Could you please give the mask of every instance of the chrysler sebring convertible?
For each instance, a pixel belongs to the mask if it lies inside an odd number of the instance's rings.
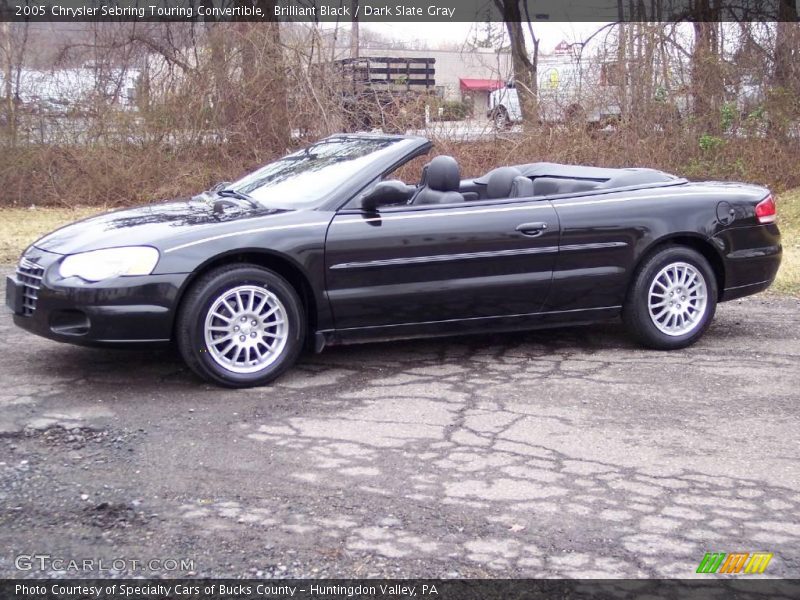
[[[648,347],[665,350],[686,347],[699,339],[712,321],[717,303],[763,291],[774,281],[782,255],[774,201],[768,189],[748,184],[695,183],[652,169],[614,169],[542,163],[498,167],[475,178],[462,178],[456,159],[436,155],[409,183],[393,178],[400,167],[431,150],[431,142],[421,137],[341,134],[329,137],[267,165],[233,183],[224,183],[193,198],[108,213],[71,224],[39,239],[25,250],[14,275],[6,281],[6,300],[19,327],[54,340],[85,345],[124,346],[175,342],[188,366],[201,377],[223,386],[242,387],[267,384],[291,366],[305,346],[319,352],[328,344],[491,331],[516,331],[621,318],[633,336]]]

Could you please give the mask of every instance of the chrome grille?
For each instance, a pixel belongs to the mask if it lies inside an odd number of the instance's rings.
[[[23,316],[29,316],[33,314],[35,310],[39,291],[44,272],[43,268],[25,258],[22,258],[17,268],[16,273],[18,282],[23,285],[23,303],[22,312]]]

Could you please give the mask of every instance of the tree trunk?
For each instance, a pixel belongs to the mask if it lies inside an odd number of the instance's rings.
[[[287,100],[287,93],[288,85],[283,47],[280,32],[280,24],[274,16],[277,0],[258,0],[269,18],[266,25],[268,32],[268,41],[266,61],[271,68],[272,92],[269,96],[268,106],[265,106],[265,113],[270,124],[276,150],[282,151],[289,147],[291,140],[291,130]]]
[[[2,42],[3,69],[5,116],[5,123],[7,130],[9,143],[12,147],[16,145],[17,137],[17,123],[16,106],[13,82],[14,76],[13,43],[11,37],[11,28],[12,26],[10,22],[4,22],[0,24],[2,34],[0,38]]]
[[[710,7],[709,0],[699,0],[696,18],[699,20],[693,23],[695,37],[691,63],[692,69],[692,88],[693,112],[698,125],[710,133],[721,133],[720,108],[723,100],[724,82],[719,56],[717,24],[713,19],[715,10]]]
[[[235,97],[238,110],[236,122],[239,137],[247,141],[247,145],[257,161],[286,149],[290,144],[290,124],[287,106],[287,83],[283,47],[281,43],[280,25],[275,16],[276,0],[256,0],[253,6],[260,7],[267,17],[264,23],[241,22],[237,24],[237,40],[239,60],[239,80],[235,85]],[[251,5],[249,0],[241,0],[244,4]]]
[[[522,18],[519,4],[520,0],[494,0],[503,15],[510,41],[515,84],[521,110],[524,128],[529,129],[537,127],[539,122],[536,55],[532,61],[528,53],[522,25]],[[535,44],[537,51],[539,44]]]
[[[798,20],[798,12],[793,0],[781,0],[779,12],[779,21],[776,25],[775,56],[773,79],[775,85],[796,94],[800,94],[800,66],[798,62],[800,58],[800,34]]]
[[[217,128],[224,135],[228,134],[228,128],[231,122],[231,107],[226,94],[230,90],[225,35],[223,29],[229,27],[227,23],[205,23],[210,50],[211,69],[213,80],[213,91],[211,100],[213,104],[212,111],[212,117]]]

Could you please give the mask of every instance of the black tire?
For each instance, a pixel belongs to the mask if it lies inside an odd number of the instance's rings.
[[[240,263],[219,267],[200,277],[192,286],[181,303],[176,323],[176,340],[183,360],[197,375],[211,382],[225,387],[240,388],[264,385],[274,380],[295,363],[304,345],[306,325],[302,302],[293,287],[275,272],[256,265]],[[280,350],[271,355],[271,362],[255,372],[237,372],[221,364],[209,349],[205,334],[206,320],[213,305],[228,292],[243,286],[250,286],[260,293],[268,294],[272,300],[277,299],[280,309],[277,314],[285,313],[285,319],[281,319],[286,333],[280,337],[286,341]]]
[[[503,131],[507,129],[510,125],[510,119],[508,115],[507,111],[504,106],[500,106],[495,109],[492,117],[493,121],[494,128],[498,131]]]
[[[631,334],[642,344],[651,348],[665,350],[684,348],[694,343],[702,336],[713,320],[717,302],[718,288],[716,277],[707,259],[695,250],[682,246],[667,246],[660,249],[645,259],[637,271],[629,290],[623,310],[623,320]],[[665,305],[674,300],[669,294],[675,292],[676,310],[680,309],[681,296],[676,291],[670,292],[660,284],[652,283],[667,266],[688,264],[701,276],[705,285],[705,302],[701,309],[693,313],[691,329],[683,333],[676,331],[671,334],[666,333],[658,326],[650,312],[650,302],[660,302],[659,297],[651,296],[651,288],[660,295],[663,291]],[[653,309],[657,317],[666,306]],[[693,302],[693,306],[700,306],[699,302]],[[676,288],[685,294],[686,289]]]
[[[579,104],[571,104],[564,110],[564,121],[567,126],[572,127],[579,127],[588,126],[588,121],[585,109]]]

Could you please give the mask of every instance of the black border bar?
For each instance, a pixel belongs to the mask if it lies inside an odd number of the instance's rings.
[[[505,14],[493,0],[0,0],[0,21],[54,22],[97,21],[191,22],[238,21],[321,22],[350,22],[356,17],[361,22],[476,22],[515,20],[538,22],[676,22],[797,21],[796,0],[521,0],[516,9]]]
[[[495,579],[451,579],[323,579],[319,580],[170,579],[0,579],[0,598],[7,600],[316,600],[457,600],[587,599],[682,598],[695,599],[723,598],[727,600],[800,598],[800,579],[770,579],[758,577],[715,576],[710,578],[637,580]]]

